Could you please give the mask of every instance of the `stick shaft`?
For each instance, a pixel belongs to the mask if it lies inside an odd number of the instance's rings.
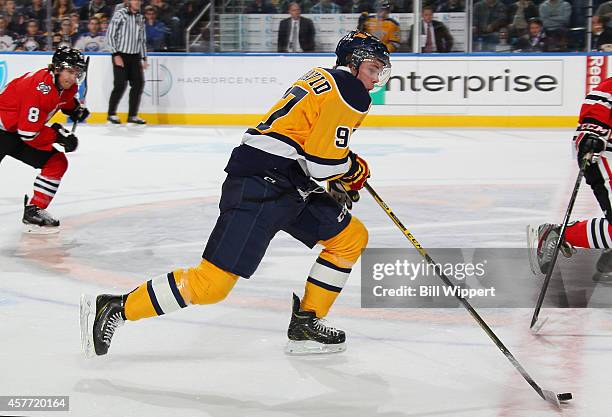
[[[532,328],[536,323],[549,285],[560,248],[564,238],[565,233],[577,196],[584,174],[587,165],[591,157],[586,156],[581,163],[579,171],[566,212],[558,238],[553,252],[553,256],[540,291],[531,321],[530,328]]]
[[[523,377],[526,381],[538,394],[541,398],[546,399],[542,389],[532,378],[509,350],[497,336],[466,299],[455,293],[455,296],[489,337]],[[376,192],[367,181],[364,186],[374,199],[396,225],[404,235],[424,258],[430,264],[435,265],[434,261],[407,228],[406,228],[389,207]],[[448,286],[452,287],[453,285],[449,278],[438,268],[434,268],[434,270],[441,280]]]
[[[84,100],[86,96],[88,87],[87,83],[88,73],[88,67],[90,58],[89,55],[86,59],[85,63],[86,70],[85,75],[85,79],[83,80],[84,86],[83,94],[82,95],[81,99]],[[76,131],[77,123],[76,119],[73,123],[71,131],[72,134]]]

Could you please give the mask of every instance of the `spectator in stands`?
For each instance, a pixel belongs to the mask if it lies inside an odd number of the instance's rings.
[[[425,6],[422,11],[421,28],[421,51],[424,53],[433,53],[438,52],[443,53],[450,52],[452,49],[454,40],[447,27],[441,22],[434,20],[433,19],[434,14],[432,6]],[[410,31],[408,42],[410,50],[412,50],[412,38],[414,30],[414,25],[412,25]]]
[[[288,10],[290,17],[282,20],[279,25],[278,36],[278,42],[277,46],[278,52],[312,52],[315,48],[315,29],[312,20],[301,16],[301,9],[298,3],[293,2],[289,4]]]
[[[19,35],[23,35],[26,33],[26,29],[27,19],[23,12],[17,12],[13,17],[13,19],[9,22],[8,27],[10,31]]]
[[[0,16],[0,52],[13,51],[16,47],[16,39],[15,41],[16,36],[7,29],[7,23],[6,19],[2,16]]]
[[[548,46],[549,40],[543,29],[543,22],[538,18],[531,18],[528,23],[528,32],[519,38],[514,48],[514,51],[519,52],[547,52],[549,48]]]
[[[129,0],[123,0],[121,3],[121,1],[119,2],[115,5],[113,13],[121,9],[128,7]],[[113,16],[109,16],[109,19],[113,18],[111,17]]]
[[[14,0],[6,0],[4,3],[4,14],[5,18],[9,18],[10,19],[16,13],[20,11],[20,8],[18,4],[16,4]]]
[[[349,10],[345,13],[371,13],[375,12],[375,5],[373,0],[353,0]]]
[[[54,26],[59,26],[64,18],[68,17],[77,11],[73,5],[72,0],[54,0],[53,7],[53,20]]]
[[[379,0],[377,4],[377,13],[375,14],[362,13],[358,23],[358,29],[365,31],[379,38],[386,46],[390,53],[397,51],[400,45],[400,25],[396,20],[389,17],[391,5],[389,0]]]
[[[168,5],[167,0],[150,0],[149,5],[155,7],[157,16],[156,20],[162,22],[166,27],[167,34],[166,35],[166,46],[176,47],[180,43],[182,36],[181,23],[180,19],[176,15],[176,10]]]
[[[87,25],[88,31],[80,36],[75,43],[75,48],[76,48],[84,52],[101,52],[109,50],[105,41],[105,35],[100,30],[100,21],[95,17],[91,17],[89,20]]]
[[[612,28],[608,24],[610,18],[605,15],[600,16],[593,16],[592,27],[592,39],[591,50],[593,51],[612,52]]]
[[[528,22],[533,18],[537,18],[539,14],[538,9],[534,3],[530,0],[519,0],[509,6],[510,26],[509,25],[510,35],[514,38],[519,38],[527,33]]]
[[[41,28],[46,28],[46,22],[47,12],[46,8],[43,4],[43,0],[31,0],[31,4],[24,9],[24,13],[27,20],[32,19],[37,20]]]
[[[4,17],[8,23],[8,30],[14,33],[21,35],[25,34],[26,19],[24,15],[20,9],[16,4],[14,0],[7,0],[5,4]]]
[[[108,6],[105,0],[91,0],[90,2],[82,7],[79,12],[79,17],[82,22],[89,22],[90,18],[94,16],[99,13],[102,13],[109,17],[112,15],[111,7]]]
[[[180,18],[182,23],[183,29],[191,23],[199,13],[201,9],[200,10],[194,0],[189,0],[184,2],[181,7],[179,13]],[[182,29],[180,33],[185,33]]]
[[[335,3],[331,0],[319,0],[319,2],[313,5],[310,11],[311,14],[336,14],[341,13],[341,8]]]
[[[512,52],[512,47],[509,42],[509,31],[507,27],[503,27],[499,29],[498,36],[498,42],[495,46],[494,51],[498,53],[503,53]]]
[[[103,36],[105,36],[108,30],[109,21],[109,17],[104,14],[100,13],[97,14],[93,17],[97,18],[100,24],[100,31]]]
[[[596,37],[596,41],[595,43],[597,51],[608,52],[612,52],[612,28],[608,25],[609,17],[603,16],[600,20],[601,31]]]
[[[72,31],[78,34],[79,34],[85,30],[83,29],[87,29],[85,25],[87,21],[82,22],[82,25],[79,16],[79,14],[75,12],[70,15],[70,19],[71,23]]]
[[[245,12],[247,14],[274,14],[278,12],[275,7],[267,2],[267,0],[252,0],[252,2],[246,7]]]
[[[59,31],[53,35],[53,48],[56,49],[62,46],[72,47],[74,44],[78,35],[78,32],[74,30],[73,25],[70,18],[67,17],[61,20]]]
[[[501,1],[497,0],[480,0],[474,5],[473,24],[473,37],[476,43],[475,51],[493,51],[499,39],[498,34],[499,29],[508,25],[507,9]]]
[[[74,5],[75,9],[80,10],[81,8],[86,6],[89,2],[89,0],[73,0],[73,7]]]
[[[600,4],[596,11],[595,16],[593,16],[593,24],[599,24],[602,17],[607,17],[607,27],[612,27],[612,0],[610,0]]]
[[[352,7],[353,0],[334,0],[334,3],[340,7],[340,13],[350,13],[350,10]]]
[[[289,5],[292,3],[297,3],[300,7],[301,11],[307,11],[311,9],[312,7],[312,2],[309,0],[300,0],[296,1],[292,0],[282,0],[278,1],[277,6],[278,12],[283,13],[289,13]]]
[[[539,15],[547,34],[551,35],[552,31],[564,32],[568,29],[571,16],[571,6],[566,0],[545,0],[539,7]]]
[[[38,22],[34,19],[29,19],[26,24],[26,34],[20,38],[17,42],[16,51],[42,51],[46,50],[46,38],[40,31]]]
[[[398,13],[412,13],[413,11],[413,4],[412,0],[393,0],[393,6],[392,8],[393,12]],[[430,3],[426,1],[422,4],[426,5]],[[374,12],[376,9],[376,3],[374,3]]]
[[[450,13],[465,12],[465,5],[463,0],[445,0],[440,2],[435,10],[436,12],[443,13]]]
[[[150,5],[145,7],[144,12],[147,49],[149,51],[163,51],[167,49],[166,41],[169,31],[165,24],[161,21],[157,20],[157,12],[155,7]]]

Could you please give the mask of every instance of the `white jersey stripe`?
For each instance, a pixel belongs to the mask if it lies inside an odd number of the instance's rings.
[[[594,239],[594,238],[592,235],[591,223],[592,223],[594,219],[591,219],[587,221],[586,227],[588,243],[590,248],[595,248]]]
[[[612,94],[598,90],[593,90],[587,94],[587,96],[590,95],[598,96],[608,100],[612,100]]]
[[[266,135],[253,135],[245,133],[242,140],[242,143],[261,150],[268,153],[278,156],[299,161],[306,174],[316,179],[322,180],[337,176],[346,173],[350,168],[351,163],[349,158],[335,165],[322,164],[309,160],[298,152],[296,148],[282,141]]]
[[[607,108],[607,109],[611,109],[612,107],[611,103],[606,101],[602,101],[596,100],[586,99],[584,102],[584,104],[593,105],[600,105]]]
[[[597,231],[598,241],[600,245],[600,248],[609,248],[609,246],[607,243],[605,236],[605,229],[607,228],[607,224],[605,220],[606,219],[600,218],[597,223]]]

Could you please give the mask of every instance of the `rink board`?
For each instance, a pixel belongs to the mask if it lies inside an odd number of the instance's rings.
[[[592,87],[608,75],[607,55],[588,56],[581,54],[488,54],[468,55],[460,54],[426,55],[399,54],[393,56],[393,74],[387,86],[371,93],[374,105],[364,125],[368,126],[521,127],[570,127],[575,125],[580,104],[588,88]],[[286,90],[289,85],[313,66],[332,67],[335,59],[331,54],[280,55],[276,54],[200,54],[183,55],[153,54],[150,58],[140,113],[151,123],[199,125],[248,125],[258,122],[261,116]],[[87,104],[93,114],[89,123],[104,122],[113,80],[110,56],[100,54],[91,56]],[[45,66],[49,59],[49,54],[4,54],[0,57],[1,81],[5,83],[26,72]],[[127,94],[119,107],[120,116],[125,114],[127,107]]]

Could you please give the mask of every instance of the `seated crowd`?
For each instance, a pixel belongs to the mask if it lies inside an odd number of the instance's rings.
[[[109,22],[115,10],[126,6],[127,0],[117,3],[106,0],[0,0],[0,51],[45,51],[52,50],[62,45],[70,45],[87,52],[102,52],[108,50],[105,37]],[[147,46],[150,51],[184,50],[184,29],[203,7],[203,0],[148,0],[142,8],[146,23],[145,27],[147,34]],[[51,18],[47,18],[47,5],[45,1],[53,1]]]
[[[558,52],[584,50],[584,42],[587,23],[586,16],[587,0],[536,0],[480,0],[474,4],[473,21],[473,51],[478,52]],[[602,2],[595,0],[594,4],[596,15],[600,14],[598,7]]]
[[[472,20],[473,52],[552,52],[584,49],[587,0],[475,0]],[[61,45],[72,45],[86,52],[106,51],[105,34],[114,11],[125,6],[128,0],[118,3],[106,0],[0,0],[0,51],[38,51],[51,50]],[[388,15],[392,13],[411,13],[413,5],[411,0],[247,0],[241,12],[249,14],[274,13],[290,14],[279,26],[278,50],[282,52],[307,52],[316,50],[314,43],[315,31],[311,21],[300,14],[360,13],[359,28],[373,33],[381,38],[391,51],[410,51],[412,44],[412,28],[406,45],[400,45],[400,24]],[[146,0],[143,6],[148,50],[153,51],[184,51],[184,30],[202,8],[206,0]],[[465,12],[465,0],[424,0],[421,22],[421,52],[450,52],[454,41],[447,27],[433,18],[435,13]],[[607,50],[605,45],[612,47],[612,1],[594,0],[593,35],[592,49]],[[52,1],[52,16],[48,19],[46,1]]]

